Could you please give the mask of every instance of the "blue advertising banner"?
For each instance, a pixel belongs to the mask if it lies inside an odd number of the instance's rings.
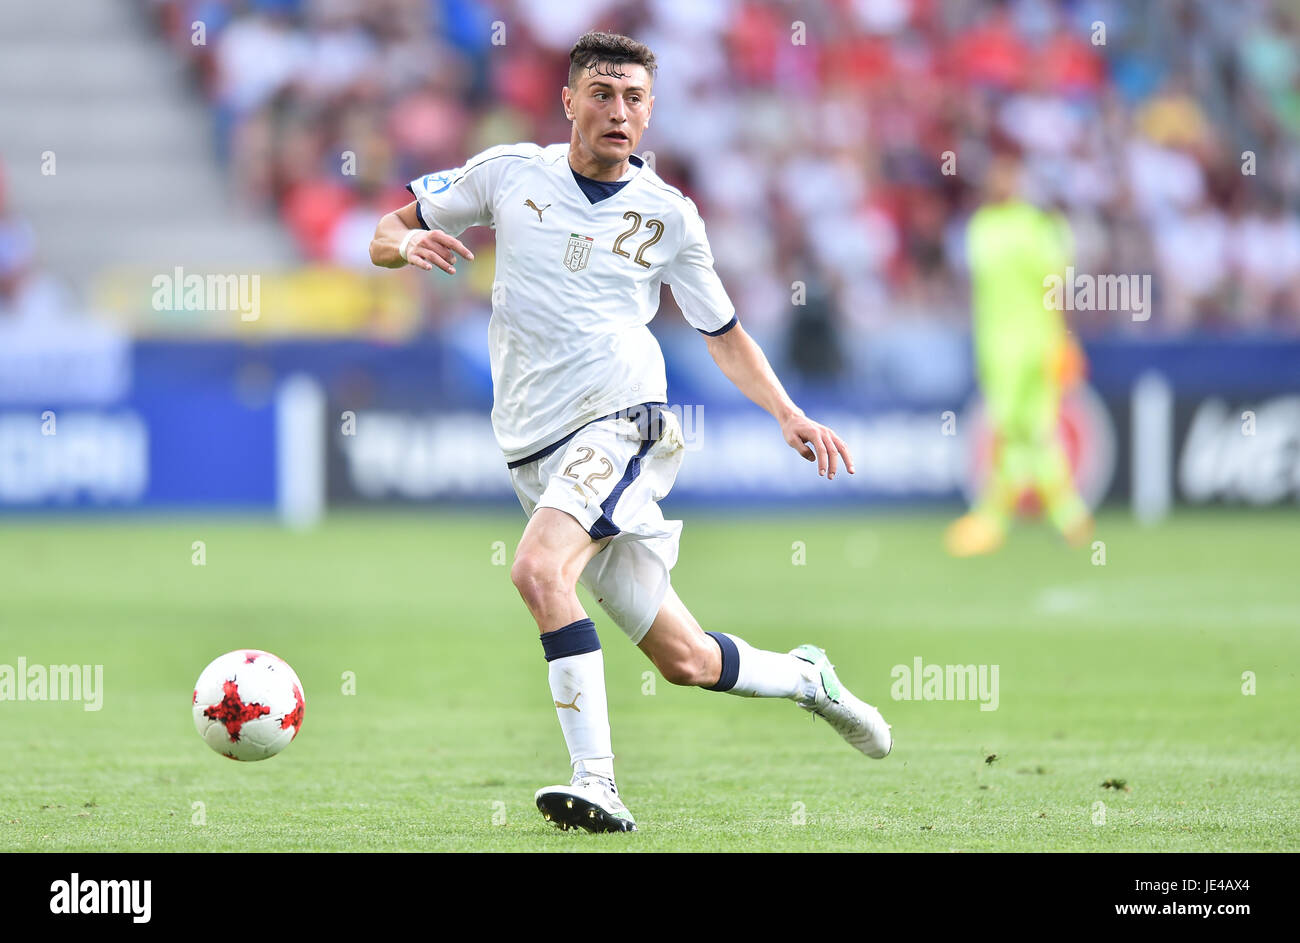
[[[491,390],[484,351],[473,337],[395,345],[361,341],[189,342],[54,339],[37,340],[7,339],[0,353],[0,509],[175,508],[274,509],[291,493],[303,509],[318,501],[339,505],[424,502],[515,502],[490,426]],[[1180,501],[1268,504],[1300,498],[1300,339],[1235,337],[1149,341],[1114,338],[1089,343],[1090,382],[1064,403],[1061,432],[1082,489],[1092,502],[1129,497],[1140,471],[1143,489]],[[707,503],[870,504],[968,499],[989,456],[978,397],[965,377],[958,388],[923,399],[873,384],[869,394],[846,389],[792,389],[808,413],[835,428],[854,450],[858,474],[827,483],[786,445],[772,419],[731,391],[670,370],[670,388],[688,451],[671,500]],[[291,377],[300,385],[291,409],[282,401]]]
[[[61,356],[52,351],[48,333],[27,347],[11,336],[0,358],[5,396],[0,401],[0,510],[163,508],[270,508],[276,500],[273,389],[268,376],[258,385],[201,369],[210,359],[206,345],[169,345],[159,350],[108,342],[93,350],[78,342]],[[46,363],[46,370],[30,369],[33,361]]]

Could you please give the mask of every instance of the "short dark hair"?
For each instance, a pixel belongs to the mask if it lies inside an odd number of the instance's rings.
[[[598,73],[621,79],[623,74],[616,67],[623,64],[637,64],[643,66],[653,83],[657,66],[655,55],[646,45],[623,35],[594,31],[582,35],[570,52],[569,87],[575,87],[581,71],[593,69]]]

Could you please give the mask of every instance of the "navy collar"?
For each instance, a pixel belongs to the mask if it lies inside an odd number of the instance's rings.
[[[576,182],[591,204],[595,204],[613,196],[634,179],[635,175],[631,178],[617,181],[603,181],[595,180],[579,173],[570,164],[569,168]],[[643,161],[635,155],[630,155],[629,160],[634,166],[643,169],[644,165]]]

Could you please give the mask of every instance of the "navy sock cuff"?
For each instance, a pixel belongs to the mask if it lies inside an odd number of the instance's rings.
[[[738,681],[740,655],[738,648],[733,640],[723,633],[709,631],[705,633],[716,641],[721,651],[721,672],[719,680],[716,684],[706,689],[711,691],[726,692],[732,690]]]
[[[587,618],[576,621],[557,630],[540,635],[544,651],[545,660],[549,662],[556,659],[598,651],[601,647],[593,620]]]

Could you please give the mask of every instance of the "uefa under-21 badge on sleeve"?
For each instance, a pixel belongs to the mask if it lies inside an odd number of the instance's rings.
[[[455,169],[425,175],[421,180],[421,184],[429,194],[438,194],[448,189],[457,173]]]
[[[590,256],[592,246],[594,242],[594,238],[571,233],[568,242],[564,262],[565,266],[572,272],[579,272],[587,266]]]

